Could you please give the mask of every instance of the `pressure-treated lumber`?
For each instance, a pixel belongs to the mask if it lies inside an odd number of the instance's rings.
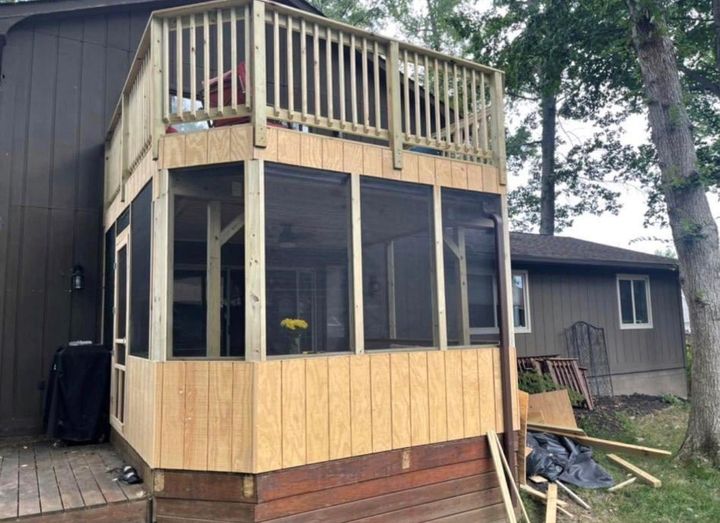
[[[608,489],[609,492],[614,492],[623,488],[635,482],[636,482],[637,478],[633,477],[616,485]]]
[[[623,443],[586,436],[571,436],[574,440],[585,445],[599,448],[605,450],[621,452],[637,455],[652,457],[669,457],[673,454],[669,451],[636,445]]]
[[[511,497],[507,485],[500,456],[501,451],[498,445],[497,434],[493,430],[487,432],[488,445],[492,458],[501,493],[508,522],[515,523],[516,521],[514,509]]]
[[[510,484],[517,499],[524,517],[527,522],[530,523],[530,519],[524,505],[517,486],[514,480],[512,471],[502,450],[502,445],[499,438],[496,433],[492,432],[492,436],[488,433],[488,439],[494,436],[494,440],[497,445],[498,454],[499,454]]]
[[[585,431],[579,428],[573,427],[567,427],[535,422],[527,422],[527,428],[532,431],[543,432],[560,432],[570,434],[574,434],[580,436],[586,436]]]
[[[520,484],[527,484],[526,459],[526,448],[528,424],[528,412],[529,394],[523,391],[518,391],[518,403],[520,426],[518,445],[518,473]]]
[[[532,497],[533,497],[544,502],[547,501],[547,494],[541,491],[540,491],[529,485],[519,485],[519,490],[526,493]],[[558,508],[564,508],[568,506],[568,504],[565,500],[558,499],[557,504]]]
[[[572,499],[585,509],[590,510],[591,508],[589,504],[588,504],[573,491],[558,480],[554,482]]]
[[[548,486],[547,497],[546,510],[545,523],[555,523],[557,515],[557,484],[551,484]]]
[[[661,487],[662,481],[655,477],[631,463],[614,454],[607,454],[608,459],[634,475],[641,481],[655,488]]]

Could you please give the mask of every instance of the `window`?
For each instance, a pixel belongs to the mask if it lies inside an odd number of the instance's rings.
[[[347,175],[269,164],[265,166],[266,318],[267,356],[277,355],[350,351],[349,311],[350,301],[349,281],[350,237],[350,179]]]
[[[528,271],[513,271],[512,276],[513,321],[516,333],[527,333],[531,332],[530,314],[529,287]]]
[[[652,328],[652,315],[650,293],[649,277],[645,275],[631,275],[623,274],[617,276],[618,298],[621,329],[648,328]]]
[[[442,217],[444,233],[444,259],[448,344],[452,346],[485,343],[497,343],[499,339],[499,315],[497,273],[497,253],[495,227],[490,214],[499,213],[500,205],[498,196],[466,191],[442,189]]]
[[[242,166],[231,167],[184,171],[173,175],[172,183],[174,195],[173,310],[173,357],[244,357],[244,331],[245,321],[244,284],[244,196]]]
[[[434,265],[432,223],[432,189],[428,186],[361,177],[362,254],[365,350],[433,346],[435,341]]]

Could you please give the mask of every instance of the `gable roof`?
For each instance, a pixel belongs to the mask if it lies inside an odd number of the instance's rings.
[[[516,232],[510,232],[511,260],[516,261],[555,264],[612,267],[645,268],[671,270],[678,271],[678,265],[676,260],[662,256],[652,255],[636,251],[568,237]]]

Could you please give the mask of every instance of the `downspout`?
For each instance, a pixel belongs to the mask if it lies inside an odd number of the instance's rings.
[[[510,469],[516,473],[517,469],[517,462],[514,441],[512,390],[516,385],[512,383],[512,364],[510,352],[511,348],[510,333],[507,327],[509,323],[508,281],[509,275],[504,254],[506,250],[506,239],[504,222],[501,216],[497,214],[490,214],[495,226],[495,235],[497,256],[498,288],[500,308],[499,321],[501,368],[501,378],[503,425],[503,445]]]

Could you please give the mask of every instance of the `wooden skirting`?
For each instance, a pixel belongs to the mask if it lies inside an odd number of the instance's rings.
[[[147,523],[150,519],[150,500],[142,498],[142,500],[109,504],[97,507],[92,507],[23,518],[16,520],[23,523],[107,523],[112,522],[135,523]]]
[[[411,182],[492,193],[504,193],[506,189],[500,182],[498,169],[492,166],[403,151],[403,170],[394,170],[391,150],[387,147],[305,133],[287,129],[269,127],[267,131],[267,148],[253,148],[252,127],[246,124],[187,133],[167,134],[161,138],[159,167],[168,169],[242,161],[258,158],[268,161],[313,168],[372,176]]]
[[[296,358],[258,362],[230,361],[178,361],[156,362],[133,357],[128,358],[127,416],[121,435],[151,467],[165,469],[257,473],[484,435],[489,430],[503,432],[502,402],[499,348],[475,348]]]
[[[354,521],[370,522],[461,521],[497,521],[503,518],[501,500],[485,436],[395,450],[255,475],[181,471],[157,471],[155,477],[155,512],[158,522],[172,523],[190,520],[282,523],[308,523]]]

